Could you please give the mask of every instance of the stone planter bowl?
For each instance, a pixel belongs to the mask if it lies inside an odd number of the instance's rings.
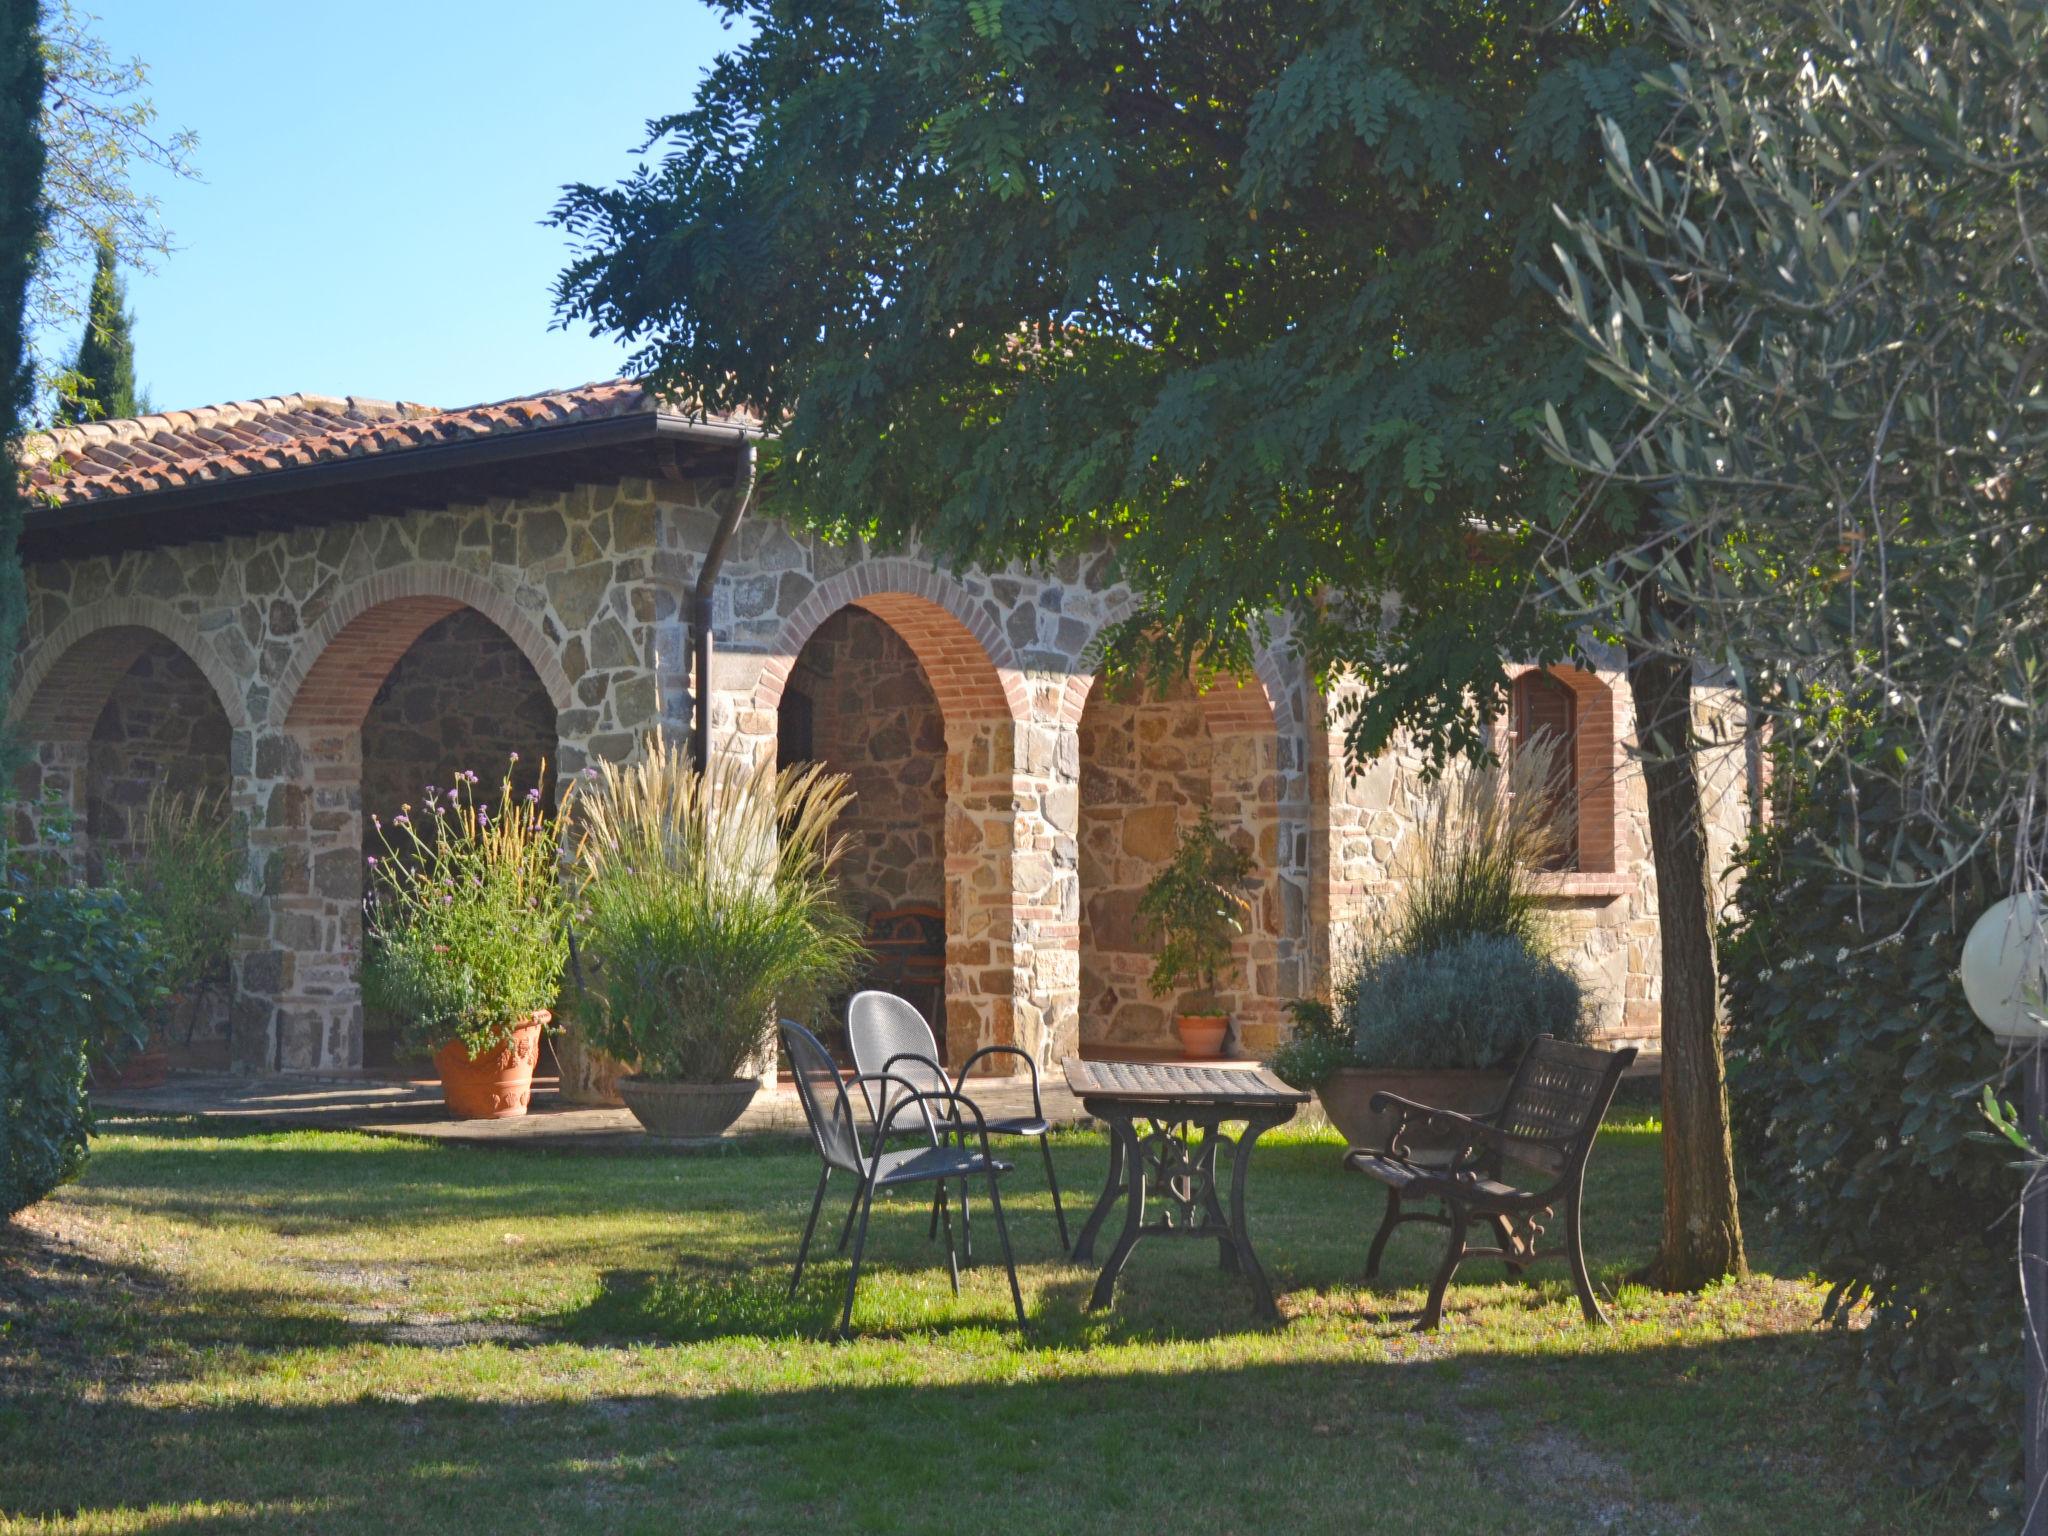
[[[650,1135],[666,1139],[700,1139],[722,1136],[744,1113],[762,1087],[758,1079],[748,1078],[708,1084],[660,1081],[627,1074],[617,1080],[617,1088],[626,1105]]]
[[[1334,1073],[1315,1089],[1328,1120],[1344,1135],[1349,1146],[1385,1151],[1397,1117],[1389,1113],[1374,1114],[1368,1107],[1375,1092],[1389,1092],[1415,1102],[1472,1115],[1482,1115],[1500,1107],[1513,1075],[1509,1071],[1449,1069],[1380,1069],[1346,1067]],[[1413,1136],[1409,1149],[1423,1161],[1433,1154],[1442,1159],[1452,1149],[1450,1137]]]

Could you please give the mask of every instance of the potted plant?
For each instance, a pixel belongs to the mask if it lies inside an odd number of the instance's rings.
[[[1175,1023],[1186,1055],[1199,1058],[1219,1056],[1229,1020],[1216,993],[1220,980],[1233,971],[1232,945],[1251,909],[1243,890],[1254,868],[1249,854],[1226,841],[1206,807],[1197,822],[1183,831],[1171,859],[1145,887],[1136,910],[1141,931],[1161,948],[1149,984],[1155,995],[1165,998],[1188,986],[1194,989],[1180,998]]]
[[[1518,752],[1512,765],[1485,764],[1437,787],[1434,805],[1400,869],[1403,881],[1388,933],[1358,956],[1336,988],[1333,1002],[1300,1001],[1291,1006],[1294,1034],[1272,1059],[1273,1070],[1294,1085],[1315,1090],[1328,1117],[1353,1146],[1385,1148],[1393,1117],[1371,1113],[1369,1100],[1380,1091],[1439,1107],[1480,1114],[1498,1107],[1525,1046],[1542,1033],[1573,1042],[1587,1037],[1580,982],[1554,959],[1532,878],[1561,834],[1554,801],[1542,791],[1552,780],[1552,763],[1541,743]],[[1443,1145],[1423,1140],[1409,1150],[1427,1155]]]
[[[772,1058],[772,1033],[777,1015],[813,1020],[827,998],[851,976],[862,955],[860,927],[838,903],[831,873],[843,846],[831,827],[850,797],[843,780],[812,765],[777,772],[771,761],[754,767],[726,758],[702,775],[658,733],[631,766],[604,765],[576,788],[578,929],[586,988],[578,1013],[591,1045],[636,1069],[617,1080],[617,1090],[648,1132],[671,1139],[719,1136],[746,1111]]]
[[[1371,1112],[1370,1100],[1380,1092],[1471,1114],[1491,1112],[1504,1098],[1514,1066],[1530,1042],[1543,1033],[1572,1042],[1587,1038],[1581,987],[1572,973],[1516,936],[1473,933],[1420,954],[1385,948],[1357,963],[1339,986],[1334,1004],[1298,1003],[1293,1006],[1294,1034],[1274,1056],[1273,1069],[1290,1083],[1315,1090],[1327,1116],[1352,1146],[1385,1148],[1394,1117]],[[1423,1141],[1410,1149],[1422,1153],[1438,1150],[1442,1143]]]
[[[516,794],[508,770],[495,807],[477,798],[477,775],[464,771],[446,792],[429,789],[418,812],[406,805],[389,826],[376,821],[385,852],[370,859],[372,896],[369,956],[362,973],[366,1001],[395,1015],[412,1041],[432,1051],[448,1108],[458,1118],[510,1118],[527,1113],[541,1034],[550,1020],[567,955],[567,899],[559,876],[558,819],[543,803],[538,788]]]

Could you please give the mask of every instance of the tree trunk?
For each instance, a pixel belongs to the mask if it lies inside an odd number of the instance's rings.
[[[1696,1290],[1722,1277],[1747,1272],[1736,1197],[1721,1030],[1715,934],[1715,901],[1691,720],[1691,664],[1631,643],[1629,673],[1648,796],[1648,820],[1657,884],[1662,983],[1662,1056],[1664,1216],[1661,1250],[1649,1273],[1650,1282],[1666,1290]]]

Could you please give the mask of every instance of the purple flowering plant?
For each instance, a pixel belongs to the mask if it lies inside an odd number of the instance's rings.
[[[539,797],[515,792],[509,765],[492,803],[478,794],[479,777],[464,770],[450,790],[428,788],[424,801],[377,826],[383,852],[367,861],[373,899],[362,979],[367,1002],[396,1015],[411,1040],[430,1050],[459,1039],[472,1059],[509,1043],[518,1025],[555,1005],[567,956],[567,897],[561,878],[562,817]]]

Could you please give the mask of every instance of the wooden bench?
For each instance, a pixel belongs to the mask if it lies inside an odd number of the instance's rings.
[[[1609,1052],[1541,1036],[1526,1051],[1499,1110],[1477,1117],[1423,1105],[1387,1092],[1372,1096],[1373,1112],[1396,1112],[1398,1119],[1386,1150],[1355,1148],[1347,1152],[1344,1165],[1387,1186],[1386,1212],[1370,1250],[1364,1278],[1375,1279],[1392,1230],[1406,1221],[1448,1226],[1449,1247],[1430,1290],[1419,1328],[1429,1332],[1440,1325],[1444,1294],[1463,1259],[1498,1256],[1516,1276],[1536,1261],[1567,1258],[1587,1323],[1606,1323],[1586,1270],[1581,1237],[1584,1172],[1600,1126],[1624,1072],[1638,1054],[1632,1047]],[[1421,1130],[1459,1141],[1448,1154],[1421,1161],[1411,1155],[1406,1138]],[[1484,1221],[1498,1238],[1498,1247],[1468,1247],[1467,1230],[1476,1221]],[[1561,1208],[1564,1228],[1562,1246],[1539,1247],[1547,1223]],[[1524,1165],[1539,1175],[1525,1186],[1508,1180],[1508,1165]],[[1409,1211],[1407,1202],[1434,1200],[1436,1210]]]

